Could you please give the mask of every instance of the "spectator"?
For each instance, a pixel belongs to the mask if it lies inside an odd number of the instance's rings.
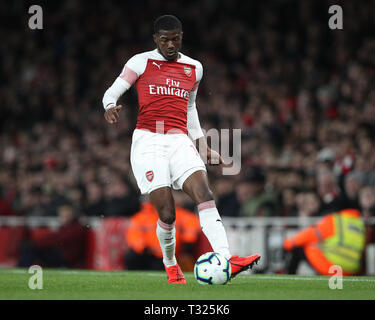
[[[18,215],[18,213],[13,210],[11,204],[10,204],[4,199],[0,197],[0,216],[7,216]]]
[[[203,5],[198,1],[192,0],[177,14],[184,24],[186,41],[184,52],[199,59],[204,67],[204,78],[200,85],[197,106],[202,126],[206,129],[242,129],[242,169],[239,175],[223,177],[234,188],[231,192],[218,196],[218,204],[225,215],[237,216],[244,211],[238,198],[246,182],[238,188],[237,181],[246,180],[245,171],[252,166],[261,166],[267,178],[266,187],[279,196],[288,188],[315,188],[323,204],[322,213],[345,207],[344,177],[353,170],[365,173],[367,184],[375,184],[375,154],[373,150],[375,138],[375,94],[372,90],[373,76],[372,69],[375,46],[370,30],[374,23],[369,13],[374,11],[374,3],[346,2],[342,4],[344,12],[351,12],[345,18],[345,33],[331,32],[320,15],[322,6],[330,6],[328,0],[297,3],[286,10],[282,1],[272,2],[272,10],[260,3],[232,1],[227,3],[209,1]],[[6,7],[3,22],[6,27],[0,31],[3,40],[0,50],[1,85],[0,90],[0,182],[1,196],[13,212],[31,216],[56,216],[56,208],[70,198],[85,209],[93,203],[84,198],[80,184],[95,183],[102,185],[110,215],[129,215],[139,209],[130,210],[115,194],[128,195],[121,183],[115,182],[116,187],[109,186],[116,176],[130,177],[129,150],[132,129],[135,125],[137,110],[135,90],[125,93],[126,108],[122,110],[122,121],[115,129],[104,123],[98,92],[103,93],[113,76],[133,54],[153,48],[149,36],[155,11],[151,1],[132,2],[130,6],[105,2],[96,6],[87,6],[68,0],[45,7],[55,13],[46,17],[51,28],[33,36],[25,31],[23,19],[15,19],[28,11],[26,2]],[[208,168],[209,174],[222,185],[222,171]],[[289,176],[297,185],[290,185],[281,170],[295,172]],[[161,11],[171,11],[171,5],[166,2],[157,3]],[[277,184],[268,184],[272,171],[277,173]],[[99,28],[104,33],[100,41],[88,41],[97,38]],[[81,28],[75,21],[84,21],[90,28]],[[196,23],[197,7],[203,19]],[[215,30],[206,34],[200,33],[204,29]],[[132,194],[131,199],[137,201],[139,194]],[[124,19],[130,23],[123,29]],[[329,171],[328,175],[321,175],[322,170]],[[288,16],[297,17],[292,22]],[[230,140],[229,151],[234,146]],[[131,12],[143,12],[133,16]]]
[[[265,184],[266,178],[259,168],[253,168],[250,172],[245,181],[246,189],[246,199],[243,204],[240,213],[241,216],[272,216],[279,215],[279,206],[277,196],[271,191],[265,190]]]
[[[217,199],[217,206],[218,210],[222,216],[238,216],[240,209],[240,203],[236,194],[236,190],[233,185],[234,183],[229,179],[219,179],[214,182],[215,187],[214,192]],[[239,185],[237,189],[237,193],[241,193],[241,185]],[[244,190],[244,197],[247,197],[247,190]],[[239,198],[242,196],[240,194]],[[246,184],[244,187],[246,188]]]
[[[281,203],[282,211],[281,216],[293,216],[297,211],[296,204],[298,203],[296,202],[297,190],[294,188],[285,188],[282,190],[281,197]]]
[[[138,211],[140,207],[139,200],[139,196],[132,186],[128,183],[119,178],[115,178],[105,186],[105,216],[130,216]]]
[[[360,189],[364,182],[365,176],[360,172],[353,171],[346,174],[344,182],[344,187],[346,199],[343,201],[347,200],[346,201],[345,207],[350,208],[359,209],[360,208],[358,200],[359,192]]]
[[[312,217],[320,215],[321,206],[321,202],[319,196],[312,190],[305,190],[303,191],[298,193],[296,197],[296,208],[295,215],[301,217]]]
[[[317,180],[317,190],[319,195],[322,200],[322,209],[321,207],[322,214],[339,210],[345,207],[345,203],[343,203],[344,199],[341,195],[341,191],[339,187],[335,176],[332,172],[324,170],[318,173]]]
[[[90,182],[86,187],[86,193],[87,199],[85,203],[85,207],[84,209],[85,215],[90,216],[104,216],[105,214],[105,202],[101,185],[95,182]]]
[[[364,185],[359,191],[359,205],[363,214],[364,218],[366,218],[375,217],[375,190],[373,186],[369,185]]]
[[[58,208],[58,215],[60,226],[57,231],[51,231],[38,237],[32,237],[21,244],[19,267],[29,267],[30,265],[37,264],[43,267],[53,267],[84,268],[86,247],[86,230],[79,221],[73,207],[69,205],[63,205]]]

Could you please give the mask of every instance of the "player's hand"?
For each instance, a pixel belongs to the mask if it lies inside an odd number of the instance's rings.
[[[207,148],[207,160],[208,164],[213,165],[217,165],[224,164],[223,158],[221,157],[219,153],[214,150]]]
[[[112,124],[117,122],[119,118],[119,112],[122,107],[122,105],[118,105],[116,106],[111,108],[105,111],[105,112],[104,116],[107,121],[108,122]]]

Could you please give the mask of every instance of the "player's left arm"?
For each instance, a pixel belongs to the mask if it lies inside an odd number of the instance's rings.
[[[201,152],[201,156],[205,159],[207,159],[208,163],[214,165],[222,164],[223,160],[219,153],[212,149],[208,147],[206,139],[201,128],[198,114],[196,106],[196,98],[200,81],[203,75],[203,66],[199,63],[196,67],[196,82],[192,90],[189,95],[188,105],[187,110],[187,126],[188,134],[193,141],[197,140],[199,145],[199,149]]]

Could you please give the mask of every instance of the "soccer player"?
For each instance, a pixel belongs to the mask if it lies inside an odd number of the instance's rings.
[[[153,39],[157,49],[135,55],[127,61],[121,73],[104,94],[103,101],[105,119],[110,123],[116,123],[119,118],[119,112],[123,105],[117,105],[118,98],[135,83],[138,95],[139,110],[136,128],[133,133],[130,158],[132,170],[142,194],[148,194],[158,213],[159,217],[156,228],[157,236],[162,250],[164,263],[169,283],[185,284],[186,280],[175,258],[175,208],[171,188],[180,189],[187,193],[197,205],[201,227],[212,247],[213,251],[220,253],[230,261],[231,265],[232,278],[241,272],[250,268],[261,258],[258,254],[246,257],[231,255],[225,230],[209,187],[205,165],[192,141],[198,140],[203,146],[209,164],[222,164],[223,160],[219,154],[208,147],[200,125],[195,102],[199,83],[203,74],[203,68],[200,62],[189,57],[180,52],[183,34],[181,22],[173,15],[165,15],[155,19]]]

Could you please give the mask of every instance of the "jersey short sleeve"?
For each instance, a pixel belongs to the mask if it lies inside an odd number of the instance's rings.
[[[148,58],[143,54],[138,54],[136,55],[135,55],[126,62],[125,66],[136,72],[138,76],[141,76],[145,70],[146,68]]]

